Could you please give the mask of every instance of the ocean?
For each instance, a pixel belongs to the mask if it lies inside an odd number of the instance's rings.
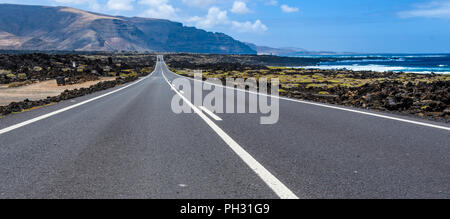
[[[397,72],[420,73],[450,74],[450,54],[375,54],[368,55],[362,54],[360,55],[343,55],[305,56],[303,57],[316,58],[338,58],[339,60],[331,62],[322,62],[315,66],[307,66],[301,68],[331,69],[345,69],[359,71],[373,71],[384,72],[388,71]]]

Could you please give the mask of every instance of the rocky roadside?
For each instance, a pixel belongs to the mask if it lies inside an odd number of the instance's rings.
[[[147,75],[151,73],[156,63],[156,57],[151,54],[123,53],[60,54],[29,53],[25,54],[0,54],[0,84],[7,84],[9,88],[27,85],[39,81],[44,81],[53,80],[59,78],[65,78],[66,84],[75,84],[90,81],[97,80],[101,77],[116,77],[117,80],[101,82],[88,88],[84,88],[72,90],[67,90],[59,95],[36,101],[25,100],[20,102],[14,102],[6,106],[0,106],[0,115],[5,115],[22,111],[82,96],[117,86],[138,79],[138,77]]]
[[[163,57],[166,63],[175,68],[183,68],[198,69],[203,66],[212,66],[212,68],[223,68],[220,66],[232,65],[261,66],[308,66],[315,65],[321,62],[330,62],[339,60],[340,58],[324,58],[320,57],[318,58],[296,57],[288,57],[268,55],[232,55],[210,54],[200,54],[179,53],[175,54],[168,54]],[[356,57],[350,59],[356,60],[367,59],[371,59],[371,57],[360,58]],[[346,58],[344,59],[348,60],[351,58]],[[374,60],[378,58],[373,57]]]
[[[23,101],[19,102],[13,102],[6,106],[0,106],[0,115],[7,115],[13,113],[18,113],[27,110],[63,101],[83,96],[111,88],[130,82],[137,80],[139,78],[136,76],[129,77],[119,77],[115,79],[117,80],[112,81],[108,81],[100,82],[87,88],[83,88],[72,90],[65,90],[64,92],[57,96],[52,97],[48,97],[45,99],[35,101],[31,101],[27,99]]]
[[[227,78],[256,78],[263,77],[280,79],[279,95],[297,99],[331,104],[335,104],[380,111],[384,111],[424,118],[437,121],[450,122],[450,75],[393,73],[389,72],[380,73],[376,72],[361,72],[345,70],[320,70],[285,68],[271,68],[265,67],[261,69],[254,66],[240,67],[231,71],[219,68],[209,69],[203,69],[203,79],[210,78],[220,78],[225,85]],[[173,71],[181,75],[193,77],[193,70],[172,68]]]
[[[151,69],[156,63],[156,56],[148,54],[123,54],[119,53],[89,54],[84,55],[76,54],[56,54],[32,53],[30,54],[18,54],[14,55],[8,54],[0,54],[0,84],[7,84],[29,82],[44,81],[61,77],[65,77],[68,84],[72,84],[90,80],[96,80],[100,77],[115,77],[133,74],[137,75],[143,72],[149,73]]]
[[[407,114],[439,121],[450,122],[450,81],[440,81],[428,83],[422,82],[416,84],[408,83],[405,84],[398,81],[389,81],[370,84],[365,84],[359,87],[336,87],[327,89],[299,87],[293,88],[284,88],[280,94],[288,97],[325,103],[342,105],[374,110],[396,112],[396,113]]]

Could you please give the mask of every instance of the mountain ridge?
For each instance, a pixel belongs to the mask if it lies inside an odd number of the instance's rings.
[[[192,27],[188,27],[180,23],[162,19],[115,16],[101,14],[68,7],[60,7],[10,4],[0,4],[0,50],[47,50],[92,51],[128,51],[179,52],[233,54],[256,54],[256,52],[247,45],[223,33],[214,33]]]
[[[275,48],[267,46],[261,46],[251,43],[245,43],[251,48],[256,51],[258,55],[266,55],[287,56],[294,57],[299,56],[320,55],[350,55],[355,54],[357,53],[347,52],[343,52],[321,51],[310,51],[302,48],[290,47]]]

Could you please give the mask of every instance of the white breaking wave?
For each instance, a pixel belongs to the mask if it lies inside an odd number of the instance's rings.
[[[393,59],[389,58],[390,59],[386,58],[387,59],[370,59],[352,60],[340,60],[335,62],[338,63],[357,63],[374,62],[401,62],[406,60],[402,58],[397,58]]]
[[[412,68],[397,66],[372,65],[324,65],[320,66],[309,66],[299,67],[297,68],[314,69],[335,70],[341,70],[343,69],[357,71],[364,71],[385,72],[398,72],[419,73],[428,74],[434,72],[432,71],[427,70],[423,70],[420,68]],[[447,72],[438,71],[438,69],[433,73],[444,74],[450,74],[450,72],[446,71]]]
[[[413,55],[409,56],[404,56],[402,57],[411,58],[436,58],[443,57],[447,57],[447,55]]]
[[[312,66],[300,67],[303,68],[316,69],[335,70],[344,69],[358,71],[374,71],[378,72],[395,71],[402,71],[407,69],[404,67],[397,67],[378,65],[367,65],[363,66],[359,65],[324,65],[322,66]]]

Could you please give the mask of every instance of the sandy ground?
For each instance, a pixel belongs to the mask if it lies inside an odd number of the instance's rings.
[[[86,82],[80,84],[61,86],[57,86],[56,80],[45,81],[32,84],[31,85],[14,88],[8,88],[8,85],[0,84],[0,106],[7,105],[12,102],[17,102],[22,101],[26,99],[33,100],[38,100],[47,98],[49,96],[57,96],[67,89],[70,90],[89,87],[102,81],[106,81],[115,80],[115,77],[104,77],[99,80]]]

